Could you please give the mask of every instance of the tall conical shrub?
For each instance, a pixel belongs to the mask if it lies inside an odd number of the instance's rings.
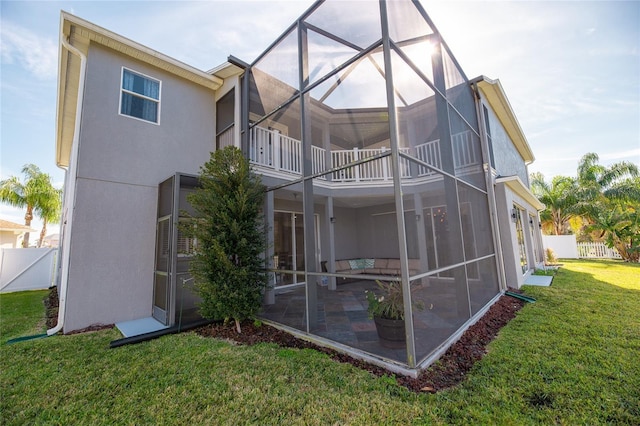
[[[200,312],[203,317],[210,319],[234,320],[240,334],[240,321],[255,317],[261,306],[262,292],[267,282],[263,257],[265,245],[262,212],[264,189],[258,176],[252,173],[249,162],[238,148],[228,147],[211,153],[211,159],[201,167],[200,176],[201,187],[187,197],[199,217],[190,223],[188,233],[197,239],[196,248],[190,271],[195,279],[195,288],[201,297]]]

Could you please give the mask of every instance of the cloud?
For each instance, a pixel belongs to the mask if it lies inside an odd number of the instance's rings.
[[[216,1],[212,2],[184,2],[189,7],[173,7],[171,2],[153,4],[158,6],[146,11],[148,25],[141,25],[137,19],[118,16],[117,18],[96,19],[86,15],[85,18],[109,29],[200,69],[207,70],[224,62],[230,53],[246,61],[252,61],[302,13],[310,6],[312,2],[302,1],[235,1]],[[163,25],[155,25],[162,21]],[[114,2],[119,5],[126,3]]]
[[[58,50],[57,43],[47,38],[39,36],[31,31],[25,28],[3,20],[0,26],[0,37],[2,41],[0,45],[0,54],[3,62],[9,64],[19,64],[25,68],[36,77],[43,80],[55,79],[57,74],[57,62]]]
[[[606,153],[598,157],[603,160],[629,160],[636,163],[640,164],[640,147],[635,149],[615,152]]]

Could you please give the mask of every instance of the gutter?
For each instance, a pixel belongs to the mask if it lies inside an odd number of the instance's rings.
[[[82,107],[85,85],[86,63],[87,58],[84,54],[70,44],[64,35],[64,20],[61,24],[60,40],[63,48],[76,55],[80,58],[80,69],[75,122],[70,160],[69,165],[69,170],[64,169],[68,174],[65,184],[71,186],[64,191],[71,191],[69,201],[71,206],[67,206],[67,211],[63,213],[63,222],[62,226],[66,225],[60,249],[62,254],[60,270],[61,270],[61,276],[60,285],[58,290],[59,298],[58,322],[54,328],[47,330],[47,335],[51,336],[62,330],[64,323],[69,272],[70,258],[70,243],[73,218],[73,214],[75,206],[75,180],[77,173],[77,168],[79,145],[80,127],[82,115]],[[64,94],[58,93],[58,96],[64,96]]]

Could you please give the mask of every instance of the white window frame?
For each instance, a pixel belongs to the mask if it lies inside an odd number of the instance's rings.
[[[120,88],[119,92],[118,113],[121,116],[156,125],[160,125],[161,115],[162,82],[161,80],[124,66],[121,69]],[[126,114],[122,112],[122,99],[123,93],[126,93],[136,97],[151,101],[157,103],[157,120],[156,122]],[[157,82],[159,86],[158,91],[158,99],[156,99],[134,92],[124,89],[123,85],[124,81],[124,74],[125,70],[129,72],[150,80]]]

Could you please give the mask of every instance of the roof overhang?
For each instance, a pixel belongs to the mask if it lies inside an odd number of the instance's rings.
[[[491,80],[484,76],[480,76],[470,81],[477,86],[488,103],[497,116],[519,153],[522,157],[526,164],[532,163],[535,159],[534,155],[521,127],[509,102],[502,86],[499,80]]]
[[[544,210],[546,206],[537,199],[537,198],[521,180],[518,176],[507,176],[505,177],[500,177],[495,180],[496,185],[499,184],[504,184],[512,191],[526,201],[538,211]]]
[[[18,234],[28,232],[36,232],[38,231],[28,226],[23,225],[1,219],[0,220],[0,231],[5,232],[12,232]]]
[[[156,67],[174,75],[192,82],[210,90],[216,90],[222,86],[224,77],[202,71],[156,51],[66,12],[61,11],[61,24],[58,70],[58,81],[56,135],[56,164],[60,167],[68,167],[76,120],[79,85],[84,83],[79,81],[80,69],[80,60],[63,45],[64,40],[86,56],[89,50],[90,44],[98,44],[109,48],[122,54]]]
[[[243,65],[242,61],[230,55],[227,61],[208,71],[207,73],[222,79],[226,79],[230,77],[239,75],[243,73],[247,67]]]

